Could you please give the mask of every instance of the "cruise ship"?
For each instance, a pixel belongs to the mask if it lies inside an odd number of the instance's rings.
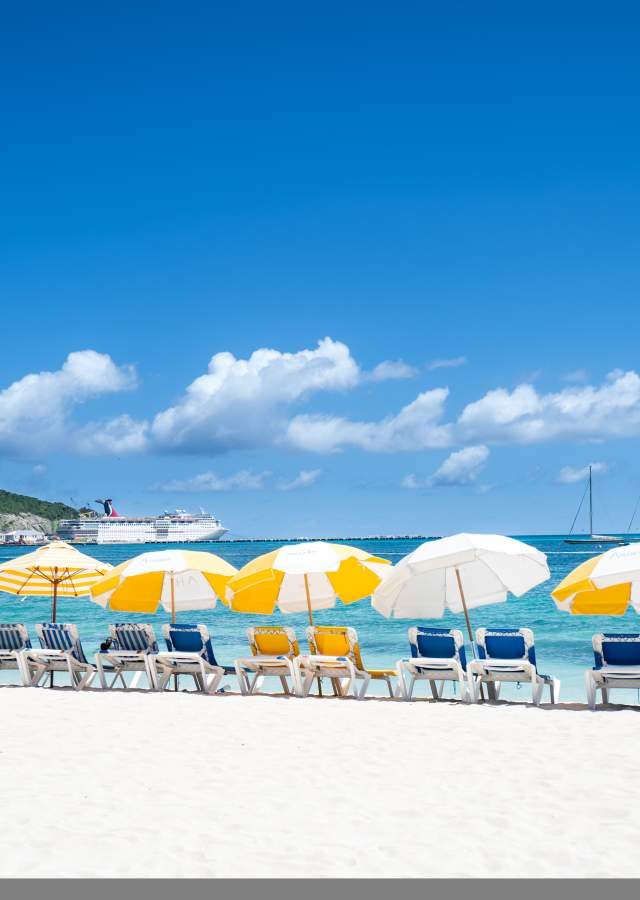
[[[157,516],[134,517],[117,514],[111,499],[94,501],[103,506],[104,514],[89,514],[85,517],[62,520],[58,523],[57,534],[61,540],[78,544],[136,544],[159,543],[183,543],[217,541],[228,531],[218,519],[204,512],[192,514],[180,509]]]

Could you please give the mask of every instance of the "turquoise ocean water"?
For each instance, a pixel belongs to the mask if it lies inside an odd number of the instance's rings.
[[[484,607],[472,612],[472,626],[529,626],[534,630],[539,670],[562,678],[561,700],[584,700],[583,671],[592,664],[591,635],[598,631],[640,631],[638,616],[632,610],[623,617],[576,617],[558,612],[548,592],[574,567],[602,549],[564,543],[564,536],[545,536],[519,537],[547,554],[551,575],[550,580],[519,599],[511,598],[505,603]],[[372,609],[367,599],[348,606],[337,603],[336,608],[313,614],[316,624],[345,624],[357,628],[366,665],[389,666],[408,654],[407,629],[413,620],[386,620]],[[235,658],[248,653],[244,630],[251,624],[285,623],[295,627],[304,647],[305,614],[259,617],[232,613],[220,604],[212,611],[179,614],[178,621],[205,622],[213,636],[216,655],[221,664],[231,664]],[[116,621],[152,621],[158,635],[169,616],[162,610],[154,617],[107,612],[86,598],[58,600],[58,620],[77,623],[86,653],[93,654],[108,633],[108,625]],[[46,598],[17,598],[0,592],[0,621],[26,623],[35,644],[35,623],[49,621],[50,601]],[[216,552],[238,568],[259,554],[272,551],[280,545],[272,542],[220,542],[196,545],[198,549]],[[419,545],[419,541],[374,539],[348,542],[395,562]],[[143,552],[160,548],[156,546],[124,545],[82,547],[83,552],[114,564]],[[456,627],[465,632],[463,617],[447,614],[444,618],[430,623]],[[28,551],[17,548],[0,548],[0,562]],[[528,697],[528,692],[518,693],[515,687],[507,686],[504,696],[518,699]],[[634,700],[633,694],[627,691],[616,699]],[[4,682],[11,673],[0,673]]]

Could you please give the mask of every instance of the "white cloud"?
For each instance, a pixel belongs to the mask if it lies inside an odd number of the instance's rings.
[[[420,394],[396,415],[387,417],[376,422],[353,421],[345,418],[309,414],[296,416],[290,423],[287,430],[286,441],[297,448],[322,453],[332,452],[350,446],[373,452],[393,452],[419,449],[440,448],[449,446],[451,442],[450,426],[439,424],[448,394],[448,389],[435,389]]]
[[[48,451],[64,448],[74,449],[74,426],[70,415],[75,406],[104,395],[133,389],[137,380],[133,366],[117,366],[109,355],[90,350],[71,352],[59,370],[28,374],[0,392],[0,454],[18,458],[41,457],[44,448]]]
[[[427,370],[435,370],[445,368],[454,368],[462,366],[466,364],[467,360],[465,356],[461,356],[453,358],[436,359],[427,364]]]
[[[531,443],[554,440],[601,440],[607,438],[631,437],[640,434],[640,378],[636,372],[615,370],[609,374],[601,386],[568,387],[556,393],[540,394],[532,385],[522,384],[511,391],[501,388],[488,392],[483,398],[466,406],[458,421],[457,435],[461,441],[477,440],[522,443]]]
[[[375,382],[379,382],[389,380],[397,380],[413,378],[418,374],[419,370],[401,360],[387,360],[380,363],[370,372],[366,374],[365,380]]]
[[[414,490],[419,488],[423,485],[414,473],[410,473],[403,478],[401,482],[401,486],[406,489]]]
[[[577,467],[579,468],[568,466],[563,467],[558,474],[557,481],[563,484],[572,484],[580,481],[584,481],[588,476],[589,472],[589,466]],[[592,474],[605,474],[608,470],[608,465],[605,463],[597,462],[591,464]]]
[[[589,376],[587,370],[583,368],[578,368],[578,369],[565,373],[562,377],[563,380],[570,383],[582,383],[587,381]]]
[[[205,472],[186,479],[178,479],[157,483],[151,487],[151,490],[175,493],[188,493],[221,492],[240,489],[247,490],[261,490],[265,485],[265,481],[271,473],[267,471],[253,473],[247,470],[242,470],[232,475],[222,476],[212,471]]]
[[[297,476],[291,480],[281,482],[278,486],[281,491],[289,491],[310,486],[318,480],[322,473],[322,469],[314,469],[312,470],[301,470]]]
[[[489,449],[483,445],[465,447],[450,454],[429,480],[430,484],[437,486],[457,486],[470,484],[475,481],[487,460],[490,453]]]
[[[151,428],[151,435],[156,446],[166,451],[193,453],[219,453],[232,449],[271,444],[286,428],[288,407],[317,391],[342,390],[354,387],[360,381],[360,371],[345,344],[324,338],[316,349],[289,353],[268,349],[257,350],[246,360],[236,358],[229,352],[218,353],[211,358],[207,373],[192,382],[176,405],[156,415]]]
[[[141,452],[148,448],[148,422],[136,420],[126,414],[110,419],[103,422],[93,422],[76,430],[74,437],[74,447],[77,452],[89,455],[122,455]]]

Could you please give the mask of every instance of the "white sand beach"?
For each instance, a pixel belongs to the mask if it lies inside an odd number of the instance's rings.
[[[0,875],[66,874],[145,875],[375,874],[380,875],[637,874],[640,810],[636,802],[639,717],[634,710],[540,709],[511,705],[465,707],[451,703],[336,700],[111,692],[1,688],[0,798],[4,836],[0,844]]]

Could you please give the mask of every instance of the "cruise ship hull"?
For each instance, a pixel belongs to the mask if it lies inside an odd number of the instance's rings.
[[[60,522],[57,532],[60,539],[70,543],[81,544],[149,544],[214,542],[220,539],[228,530],[219,523],[210,523],[197,518],[191,522],[178,521],[174,522],[161,519],[142,520],[120,517],[116,519],[67,520]]]

